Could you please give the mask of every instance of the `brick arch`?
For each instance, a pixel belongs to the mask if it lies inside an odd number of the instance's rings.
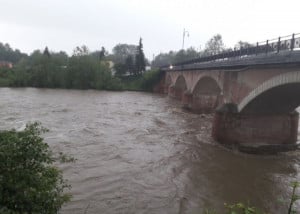
[[[221,88],[218,83],[213,77],[204,75],[200,78],[199,79],[193,88],[192,93],[192,97],[191,108],[194,112],[205,113],[209,113],[214,112],[214,111],[222,102],[222,98],[221,96],[222,92]]]
[[[238,105],[238,112],[242,112],[251,105],[259,98],[261,98],[260,102],[261,104],[264,100],[262,98],[267,98],[268,93],[270,94],[271,91],[276,91],[278,96],[283,95],[280,97],[276,97],[276,100],[279,102],[280,99],[286,99],[282,101],[282,107],[287,109],[292,107],[287,105],[293,105],[297,107],[298,98],[300,104],[300,92],[298,92],[300,88],[300,71],[291,72],[279,75],[272,78],[266,81],[250,92]],[[273,103],[274,105],[270,107],[269,112],[273,107],[276,108],[276,103],[274,102],[275,98],[273,98]],[[288,92],[284,93],[281,91],[285,90]],[[276,93],[273,93],[273,96],[276,96]],[[286,103],[288,102],[294,102],[292,103]],[[297,101],[294,103],[295,99]],[[283,96],[287,95],[288,97]]]
[[[171,87],[173,88],[174,92],[173,91],[174,95],[173,96],[178,99],[181,100],[184,93],[187,89],[188,86],[185,78],[184,75],[178,75],[175,82]]]
[[[198,93],[205,94],[220,94],[221,92],[221,88],[218,83],[213,77],[209,76],[202,76],[196,83],[192,90],[192,94],[200,94]]]
[[[223,87],[219,80],[218,79],[215,75],[211,75],[206,73],[207,74],[201,75],[194,81],[193,87],[192,85],[191,90],[192,93],[194,91],[196,87],[199,82],[200,81],[204,78],[206,78],[214,80],[215,82],[221,90],[222,91],[223,91]]]
[[[187,88],[187,83],[185,78],[184,75],[179,75],[176,79],[175,84],[174,82],[174,87],[178,89],[186,90]]]
[[[168,86],[172,85],[173,82],[172,79],[171,75],[167,74],[166,77],[166,85]]]

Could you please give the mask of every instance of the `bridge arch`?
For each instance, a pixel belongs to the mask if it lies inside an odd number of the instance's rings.
[[[300,105],[300,70],[295,72],[290,72],[279,75],[272,78],[266,81],[248,94],[240,103],[238,106],[238,111],[242,113],[287,113],[292,111]]]
[[[192,91],[192,102],[191,106],[192,110],[197,112],[206,113],[213,112],[215,109],[220,103],[220,99],[221,91],[222,91],[217,81],[213,78],[209,76],[205,76],[201,78],[200,78],[196,84]]]
[[[180,99],[181,101],[184,92],[187,90],[187,83],[183,75],[179,75],[174,85],[174,94],[175,98]]]
[[[171,75],[166,75],[166,86],[170,87],[168,86],[172,85],[172,80]]]

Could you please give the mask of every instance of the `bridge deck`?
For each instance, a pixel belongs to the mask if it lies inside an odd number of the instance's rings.
[[[250,66],[261,65],[271,65],[294,64],[300,64],[300,50],[296,50],[292,51],[284,51],[277,53],[272,53],[246,56],[215,60],[215,61],[197,63],[180,65],[177,66],[162,68],[162,70],[167,71],[177,71],[192,70],[215,69],[222,69],[241,68]]]

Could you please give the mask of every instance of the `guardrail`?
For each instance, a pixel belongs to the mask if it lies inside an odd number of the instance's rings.
[[[229,58],[236,58],[240,57],[240,58],[248,56],[256,55],[261,54],[278,53],[282,51],[292,51],[296,49],[300,49],[300,33],[296,34],[294,34],[286,36],[260,42],[258,42],[255,44],[251,44],[246,47],[241,47],[240,49],[236,49],[228,51],[226,51],[216,54],[208,56],[204,56],[185,61],[173,64],[172,66],[182,66],[184,65],[191,64],[221,60],[225,60]],[[164,66],[159,67],[161,68],[166,68],[171,66],[172,65],[166,65]]]

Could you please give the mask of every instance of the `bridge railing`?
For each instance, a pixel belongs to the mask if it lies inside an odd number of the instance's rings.
[[[172,66],[183,66],[183,65],[199,63],[223,60],[227,60],[231,58],[242,58],[255,55],[264,54],[277,53],[285,51],[291,51],[300,49],[300,33],[294,34],[286,36],[260,42],[253,44],[248,45],[245,47],[241,47],[238,49],[235,48],[234,50],[226,51],[213,55],[203,56],[173,64]],[[160,66],[161,69],[167,68],[171,65]]]

